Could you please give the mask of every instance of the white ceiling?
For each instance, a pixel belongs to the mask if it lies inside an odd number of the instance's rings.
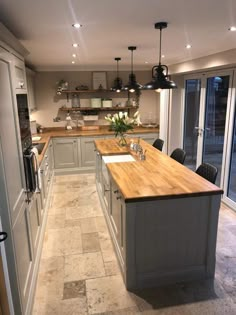
[[[121,57],[120,69],[130,69],[130,52],[127,47],[133,45],[138,47],[134,54],[134,69],[149,69],[158,62],[159,44],[159,31],[154,29],[154,23],[161,21],[169,22],[168,28],[163,30],[162,52],[166,57],[161,62],[169,65],[231,49],[236,47],[236,32],[228,32],[229,26],[236,25],[236,0],[120,0],[0,0],[0,19],[3,23],[21,42],[30,53],[26,61],[39,70],[58,70],[62,69],[73,70],[111,70],[116,69],[115,57]],[[77,30],[70,25],[76,22],[82,23],[83,27]],[[72,65],[72,53],[77,53],[76,64]],[[185,48],[186,43],[192,43],[191,51]],[[80,45],[76,49],[71,46],[75,41]]]

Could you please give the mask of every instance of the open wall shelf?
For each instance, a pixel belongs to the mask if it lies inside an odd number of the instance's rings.
[[[90,107],[61,107],[60,110],[65,111],[121,111],[134,109],[138,110],[139,107],[137,106],[127,106],[123,107]]]

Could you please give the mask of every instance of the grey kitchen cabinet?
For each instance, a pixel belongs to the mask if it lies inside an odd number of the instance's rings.
[[[94,140],[101,138],[102,137],[81,137],[81,165],[82,167],[86,167],[95,166],[96,154],[95,149]]]
[[[22,301],[23,309],[24,315],[25,313],[27,304],[30,290],[31,283],[33,270],[33,251],[31,233],[31,229],[29,229],[31,222],[29,211],[29,207],[28,207],[27,203],[23,202],[21,206],[20,211],[18,218],[13,227],[13,233],[15,248],[16,263],[18,274],[20,295]]]
[[[35,98],[35,72],[28,68],[26,68],[26,77],[27,85],[28,99],[28,103],[29,111],[32,112],[37,110],[37,108]]]
[[[23,55],[27,52],[19,42],[15,43],[12,33],[10,36],[11,40],[11,49],[1,41],[9,35],[1,23],[0,24],[0,99],[0,181],[0,214],[3,231],[8,233],[7,241],[1,245],[5,248],[7,260],[7,266],[3,269],[9,271],[3,275],[10,283],[9,287],[10,293],[8,296],[12,303],[14,309],[12,313],[19,315],[28,315],[32,314],[32,308],[35,286],[37,277],[39,257],[39,252],[38,248],[39,244],[43,239],[41,232],[39,236],[40,226],[40,218],[39,211],[40,203],[37,195],[34,195],[29,205],[26,201],[26,189],[22,150],[17,105],[17,94],[27,94],[27,88]],[[17,51],[13,51],[14,47],[16,47]]]
[[[34,194],[29,205],[29,213],[30,225],[31,233],[32,245],[34,253],[35,256],[37,252],[37,251],[40,233],[41,221],[41,211],[40,207],[41,205],[38,201],[37,194]]]
[[[53,152],[52,141],[50,140],[48,147],[44,155],[43,159],[41,163],[40,169],[41,183],[41,199],[43,204],[42,211],[43,212],[44,210],[44,206],[45,206],[48,195],[50,184],[52,178],[53,172]]]
[[[53,146],[54,164],[54,168],[57,169],[70,168],[74,168],[78,166],[78,143],[77,138],[72,137],[74,138],[67,137],[69,138],[54,138],[53,141]]]
[[[25,65],[23,60],[20,60],[16,59],[14,63],[14,67],[15,89],[18,90],[26,90],[27,88],[25,68]]]
[[[52,140],[50,140],[48,150],[48,157],[49,167],[50,181],[51,179],[53,174],[54,164],[53,149],[53,145]]]
[[[134,138],[140,137],[142,139],[152,145],[154,141],[158,138],[159,134],[157,133],[143,133],[139,134],[134,134]]]
[[[123,222],[124,212],[123,214],[124,208],[124,203],[123,198],[117,186],[113,180],[111,180],[111,192],[110,217],[111,225],[117,241],[121,252],[123,251],[123,233],[124,229]]]

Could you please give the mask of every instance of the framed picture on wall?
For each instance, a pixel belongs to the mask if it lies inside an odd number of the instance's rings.
[[[106,72],[103,72],[99,71],[101,72],[97,71],[99,72],[92,72],[92,85],[93,89],[107,89],[107,79]]]

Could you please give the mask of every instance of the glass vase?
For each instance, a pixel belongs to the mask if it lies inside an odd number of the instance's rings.
[[[127,146],[127,142],[125,137],[127,136],[123,133],[118,133],[117,138],[118,136],[118,144],[121,146]]]

